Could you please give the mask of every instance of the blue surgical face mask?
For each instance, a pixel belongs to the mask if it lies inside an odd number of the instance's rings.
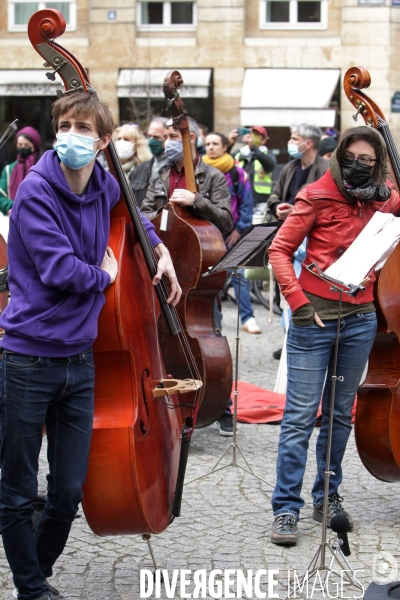
[[[294,159],[300,159],[304,153],[304,151],[299,151],[300,146],[305,142],[303,142],[299,144],[292,143],[288,143],[288,152],[290,156]]]
[[[94,142],[100,140],[100,138],[94,139],[88,136],[78,134],[71,132],[57,134],[57,142],[54,147],[62,163],[73,170],[78,170],[88,165],[95,157],[98,151],[95,154],[93,148]]]
[[[182,141],[178,140],[167,140],[165,146],[165,151],[169,159],[173,161],[179,161],[183,160],[183,146]]]

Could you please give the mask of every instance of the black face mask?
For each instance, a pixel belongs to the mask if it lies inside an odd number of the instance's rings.
[[[356,161],[352,161],[343,159],[340,164],[343,178],[348,184],[354,187],[361,187],[368,183],[370,180],[372,185],[372,166],[360,166]]]
[[[17,149],[17,155],[18,153],[20,157],[24,159],[28,158],[32,153],[32,149],[31,148],[27,148],[23,147]]]

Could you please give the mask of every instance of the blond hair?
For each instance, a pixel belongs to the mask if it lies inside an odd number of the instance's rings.
[[[135,166],[152,158],[152,155],[149,149],[148,144],[139,127],[135,125],[124,124],[124,125],[116,127],[113,134],[113,140],[123,139],[135,143],[134,154],[132,159]]]

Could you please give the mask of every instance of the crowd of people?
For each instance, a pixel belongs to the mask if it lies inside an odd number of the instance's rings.
[[[63,596],[48,583],[55,562],[63,550],[80,501],[87,467],[94,406],[94,366],[92,346],[97,334],[97,321],[104,302],[104,290],[116,280],[119,265],[107,243],[110,227],[110,209],[118,202],[120,191],[101,154],[113,138],[125,176],[133,190],[142,214],[141,218],[159,263],[153,284],[167,276],[171,288],[168,302],[175,306],[182,295],[169,252],[156,233],[152,220],[169,201],[212,223],[220,232],[229,249],[252,223],[254,210],[262,206],[265,219],[283,222],[268,252],[281,292],[292,312],[287,342],[288,388],[277,457],[277,480],[272,500],[274,516],[270,541],[283,546],[297,543],[297,520],[304,503],[301,494],[309,441],[322,397],[322,422],[316,447],[317,473],[312,491],[314,520],[322,522],[331,379],[339,301],[328,285],[305,270],[307,263],[317,262],[322,269],[329,267],[360,233],[376,211],[400,213],[400,197],[386,178],[387,150],[379,132],[369,127],[351,128],[342,134],[305,123],[293,127],[286,147],[291,160],[276,175],[277,157],[268,146],[268,130],[259,125],[233,130],[226,136],[189,120],[189,138],[198,192],[186,188],[182,135],[163,117],[155,117],[143,133],[137,125],[123,124],[115,129],[109,109],[93,95],[77,92],[58,99],[53,106],[54,148],[40,156],[40,134],[32,127],[23,127],[15,137],[16,160],[3,168],[0,183],[0,211],[9,221],[8,242],[10,301],[0,318],[0,325],[5,331],[0,350],[1,397],[0,408],[1,453],[0,524],[4,547],[16,588],[13,596],[21,600],[60,600]],[[354,298],[344,295],[337,365],[338,380],[333,419],[333,439],[328,504],[328,526],[335,515],[346,515],[351,528],[353,520],[343,507],[339,489],[342,479],[342,461],[351,428],[351,406],[377,330],[372,284]],[[44,423],[47,429],[49,466],[47,500],[33,536],[31,520],[37,488],[38,459]],[[241,286],[239,312],[243,330],[251,335],[262,333],[253,313],[249,284],[240,270],[230,275],[236,294]],[[233,436],[231,400],[219,422],[220,435]],[[215,301],[214,322],[216,331],[223,329],[220,304]],[[293,259],[300,247],[305,258],[296,270]]]
[[[290,160],[280,171],[279,177],[274,181],[274,175],[277,164],[276,154],[268,148],[268,130],[263,126],[256,125],[248,128],[235,128],[226,135],[210,130],[190,118],[190,132],[196,179],[201,189],[195,196],[185,189],[181,133],[172,127],[166,118],[157,116],[149,122],[145,132],[136,124],[123,124],[115,128],[112,135],[125,174],[141,210],[151,221],[167,202],[181,204],[215,225],[223,235],[227,249],[234,244],[252,223],[254,211],[264,212],[264,218],[284,220],[292,210],[297,192],[304,186],[317,180],[327,170],[329,157],[337,145],[337,131],[328,130],[323,137],[320,128],[305,123],[293,128],[287,147]],[[37,130],[28,126],[20,130],[15,137],[17,159],[3,168],[0,181],[0,211],[9,218],[18,186],[40,157],[40,136]],[[245,278],[243,268],[229,274],[229,281],[239,302],[239,311],[243,331],[252,334],[262,334],[261,329],[256,320],[253,307],[250,282]],[[233,436],[232,404],[231,400],[218,423],[220,436]],[[222,315],[219,300],[215,303],[214,324],[216,331],[222,331]],[[108,168],[104,155],[100,153],[98,157],[103,167]],[[273,358],[280,359],[281,351],[281,347],[273,352]],[[301,247],[294,257],[304,257]]]

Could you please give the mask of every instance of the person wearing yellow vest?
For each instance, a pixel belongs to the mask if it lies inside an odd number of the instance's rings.
[[[249,177],[253,198],[254,205],[267,201],[272,191],[272,172],[276,164],[276,157],[267,149],[266,144],[268,138],[268,134],[266,128],[261,126],[254,126],[250,128],[251,133],[247,136],[247,144],[238,152],[234,156],[236,164],[244,169]],[[230,141],[236,139],[235,133],[238,130],[234,130],[229,137]]]

